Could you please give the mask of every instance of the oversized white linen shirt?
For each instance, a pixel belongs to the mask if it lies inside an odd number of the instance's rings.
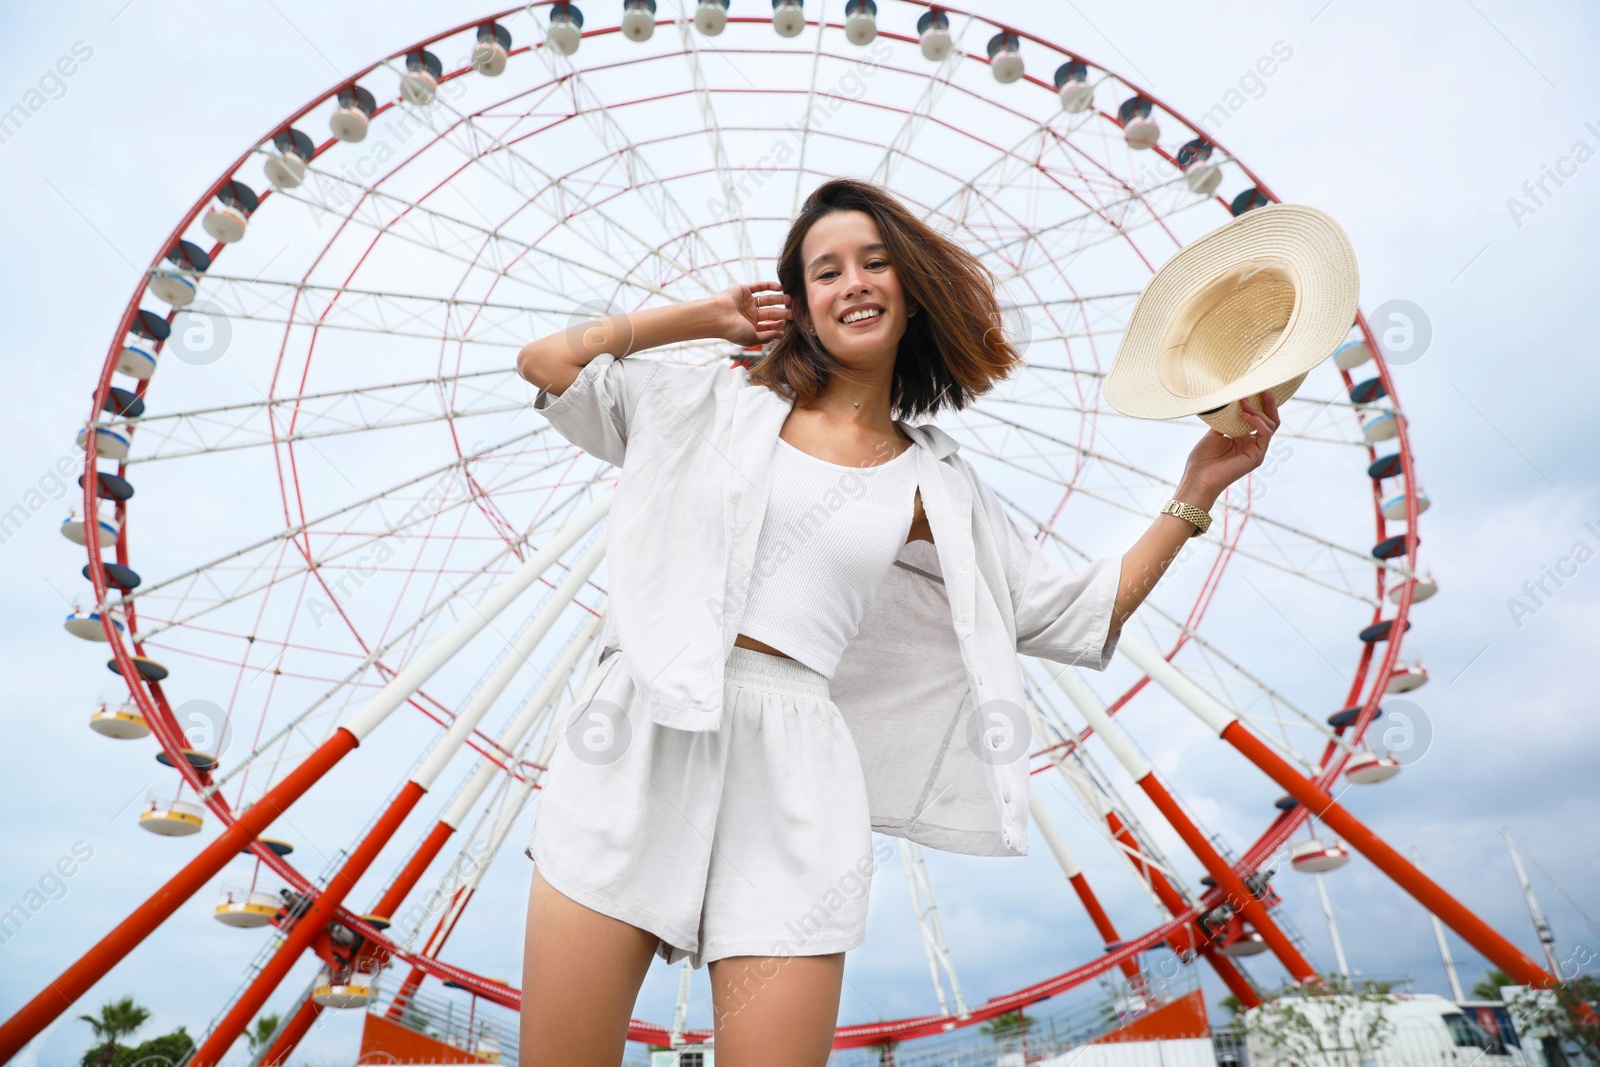
[[[868,791],[873,829],[947,851],[978,855],[1027,854],[1029,736],[1018,653],[1104,671],[1121,634],[1109,632],[1120,576],[1120,557],[1102,557],[1075,575],[1048,562],[958,450],[957,442],[934,424],[897,424],[914,441],[918,485],[935,543],[908,542],[880,586],[831,680],[830,691],[856,742]],[[663,726],[696,732],[719,729],[726,659],[737,637],[767,499],[772,452],[793,402],[750,380],[746,368],[694,367],[601,353],[558,398],[541,389],[533,403],[563,438],[621,471],[607,532],[610,600],[600,656],[620,647],[636,688],[634,708]]]

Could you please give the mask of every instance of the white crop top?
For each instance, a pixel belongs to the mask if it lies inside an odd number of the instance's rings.
[[[758,540],[741,632],[771,646],[831,679],[845,649],[907,537],[912,522],[917,478],[913,445],[887,463],[866,467],[844,466],[817,458],[778,438],[773,461],[771,490]]]

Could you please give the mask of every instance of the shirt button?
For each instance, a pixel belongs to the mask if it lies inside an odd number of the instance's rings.
[[[1002,794],[1004,802],[1009,804],[1012,798],[1009,789],[1004,789]]]

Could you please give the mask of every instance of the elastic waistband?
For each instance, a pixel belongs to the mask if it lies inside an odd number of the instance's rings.
[[[796,660],[741,647],[734,645],[724,666],[725,684],[737,684],[754,688],[790,692],[799,695],[824,698],[829,698],[829,681],[827,677]]]

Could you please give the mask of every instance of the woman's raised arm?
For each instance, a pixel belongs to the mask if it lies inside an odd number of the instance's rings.
[[[1262,464],[1273,434],[1282,421],[1272,391],[1264,389],[1257,397],[1241,399],[1241,416],[1256,429],[1250,435],[1231,438],[1211,428],[1192,450],[1174,498],[1209,512],[1226,487]],[[1195,531],[1188,521],[1170,514],[1161,514],[1124,556],[1117,600],[1112,614],[1111,631],[1116,632],[1146,598]]]
[[[714,337],[745,346],[761,344],[778,336],[790,318],[789,298],[774,280],[735,285],[713,295],[666,306],[600,317],[579,323],[525,345],[518,353],[517,368],[521,377],[554,396],[560,396],[589,362],[604,352],[620,358],[655,347]]]

